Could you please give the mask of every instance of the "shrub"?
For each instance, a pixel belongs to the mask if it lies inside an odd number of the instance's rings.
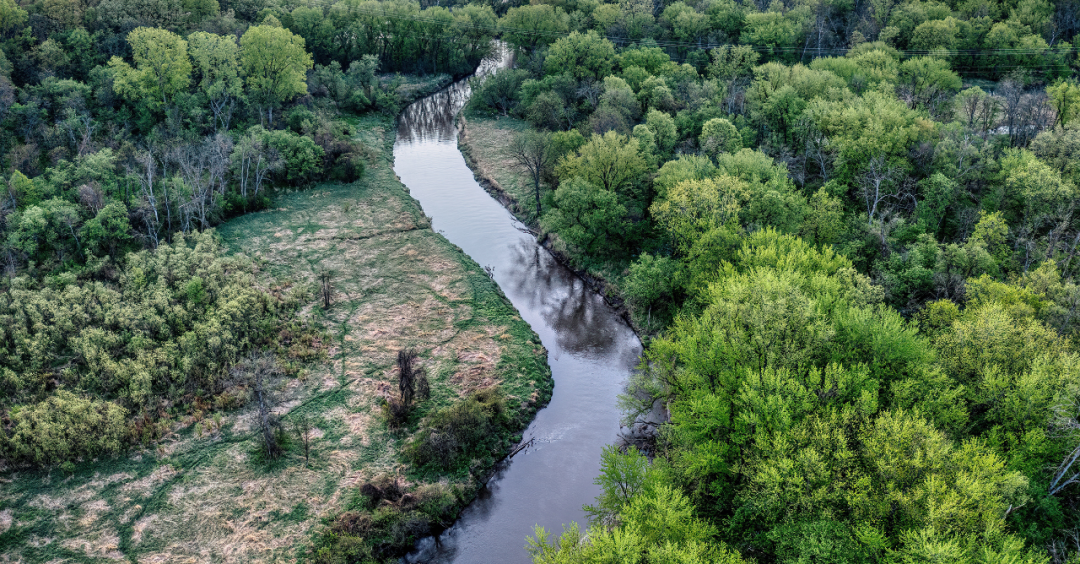
[[[418,356],[415,350],[409,349],[403,349],[398,352],[397,360],[399,387],[399,398],[390,397],[382,407],[390,428],[396,428],[405,424],[414,405],[414,400],[423,401],[430,397],[430,386],[423,368],[414,366]]]
[[[129,254],[111,280],[81,280],[71,276],[37,288],[25,278],[0,291],[0,351],[5,351],[0,374],[0,413],[7,413],[0,445],[0,456],[40,464],[54,464],[69,459],[117,451],[128,442],[151,441],[160,436],[159,403],[166,398],[182,406],[196,398],[213,398],[219,409],[242,403],[229,391],[234,385],[228,369],[253,350],[273,344],[278,332],[280,301],[257,287],[247,260],[229,255],[212,232],[178,236],[154,250]],[[67,362],[62,371],[53,368]],[[49,321],[30,323],[35,318]]]
[[[5,453],[15,459],[40,464],[52,464],[78,457],[88,457],[117,452],[125,442],[127,428],[125,422],[126,410],[111,402],[83,398],[65,390],[60,390],[42,402],[13,409],[10,415],[12,431],[5,441]]]
[[[396,477],[383,475],[361,486],[345,512],[333,521],[313,552],[314,561],[320,564],[376,561],[403,554],[414,546],[417,540],[451,524],[463,500],[460,489],[444,481],[419,485],[410,489]]]
[[[496,454],[502,443],[501,438],[507,431],[510,423],[504,394],[496,386],[477,391],[465,399],[434,413],[423,422],[419,431],[406,446],[404,452],[407,459],[418,467],[433,467],[445,470],[459,469],[472,458]]]

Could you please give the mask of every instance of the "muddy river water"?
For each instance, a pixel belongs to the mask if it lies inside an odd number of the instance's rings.
[[[394,149],[395,171],[433,221],[433,227],[481,265],[490,268],[495,281],[546,346],[555,384],[552,399],[523,433],[524,439],[535,438],[534,445],[503,464],[454,526],[438,536],[422,540],[406,562],[509,564],[530,562],[524,545],[536,524],[558,533],[564,523],[585,521],[582,503],[591,503],[600,490],[592,483],[598,473],[601,449],[616,440],[620,429],[616,400],[639,357],[641,345],[634,333],[599,296],[537,244],[535,237],[477,183],[458,149],[454,117],[470,96],[467,79],[410,105],[401,115]],[[484,62],[478,74],[490,73],[507,65],[506,56]]]

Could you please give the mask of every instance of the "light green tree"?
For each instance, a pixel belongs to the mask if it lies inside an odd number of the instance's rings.
[[[499,26],[503,30],[504,36],[509,43],[519,49],[531,52],[540,47],[549,45],[554,39],[567,31],[569,18],[563,10],[548,4],[534,4],[510,8],[499,21]]]
[[[741,203],[749,189],[747,183],[728,175],[700,180],[688,180],[678,183],[667,191],[665,197],[654,202],[650,209],[651,215],[661,228],[670,234],[679,247],[685,249],[690,247],[705,233],[711,230],[737,221]]]
[[[675,121],[668,113],[654,109],[650,109],[646,115],[646,124],[654,134],[657,147],[660,152],[660,156],[664,159],[669,158],[678,139],[678,133]]]
[[[557,175],[564,180],[579,177],[601,189],[619,195],[628,200],[636,200],[639,196],[639,191],[647,169],[647,164],[640,152],[637,140],[610,130],[602,136],[593,134],[592,139],[578,150],[577,154],[565,157],[557,168]]]
[[[283,28],[266,25],[250,27],[240,39],[240,61],[245,83],[251,97],[265,111],[268,123],[273,124],[273,111],[279,104],[307,91],[306,71],[313,66],[312,56],[305,50],[304,39]]]
[[[163,29],[140,27],[130,32],[127,38],[132,48],[135,69],[117,57],[110,59],[109,66],[115,70],[114,86],[118,93],[133,101],[143,103],[155,109],[169,106],[173,98],[188,87],[190,83],[192,67],[187,50],[187,42],[177,35]]]
[[[1057,124],[1063,127],[1067,125],[1080,114],[1080,86],[1074,81],[1060,80],[1056,83],[1047,87],[1046,91],[1050,98],[1057,114]]]
[[[611,74],[615,59],[614,45],[608,40],[591,31],[584,34],[575,32],[554,42],[550,47],[544,62],[544,69],[547,74],[560,74],[567,72],[579,80],[589,78],[599,80]]]
[[[27,22],[28,14],[13,0],[0,0],[0,33],[6,35],[21,28]]]
[[[237,100],[242,94],[243,82],[239,75],[239,49],[234,38],[230,36],[221,36],[205,32],[195,32],[188,36],[190,54],[195,63],[198,88],[206,98],[215,119],[215,128],[220,131],[228,130],[233,110]]]
[[[742,149],[742,139],[737,128],[728,120],[721,118],[713,118],[703,124],[701,136],[699,138],[699,145],[704,153],[711,156],[715,156],[721,153],[734,153]]]

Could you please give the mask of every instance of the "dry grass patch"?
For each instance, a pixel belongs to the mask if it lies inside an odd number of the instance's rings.
[[[348,185],[328,185],[280,196],[277,208],[244,216],[221,227],[219,232],[234,249],[260,258],[259,284],[284,289],[307,301],[297,315],[324,331],[328,343],[326,360],[304,367],[303,378],[271,382],[275,408],[290,442],[282,459],[270,465],[261,457],[255,408],[251,405],[222,414],[221,429],[198,436],[190,420],[174,429],[173,436],[143,452],[104,461],[87,461],[69,478],[55,470],[2,475],[12,481],[0,489],[0,561],[39,562],[121,558],[139,562],[293,562],[318,533],[319,522],[343,513],[361,485],[382,475],[407,476],[398,452],[408,433],[390,433],[378,409],[377,399],[397,392],[394,358],[399,348],[415,348],[432,380],[432,398],[424,411],[446,405],[487,381],[500,381],[510,388],[528,387],[527,381],[549,379],[544,355],[535,353],[532,334],[480,268],[431,229],[421,209],[405,192],[390,170],[389,147],[393,132],[390,121],[379,117],[357,128],[371,147],[381,150],[362,181]],[[292,424],[301,413],[310,420],[310,461],[304,461]],[[324,311],[318,295],[318,274],[332,271],[333,301]],[[410,488],[428,488],[420,479],[408,478]],[[450,482],[463,493],[473,486],[463,481]]]
[[[507,196],[513,201],[510,206],[514,214],[527,224],[534,225],[538,220],[535,211],[535,197],[530,179],[521,171],[507,150],[515,136],[529,128],[528,123],[511,117],[491,118],[476,116],[469,116],[465,123],[464,135],[459,136],[459,143],[471,158],[470,165],[476,173],[492,182]]]

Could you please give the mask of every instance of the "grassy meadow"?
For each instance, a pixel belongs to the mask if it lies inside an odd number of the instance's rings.
[[[291,562],[308,554],[313,542],[344,509],[354,506],[361,484],[393,482],[407,491],[439,486],[458,508],[470,499],[491,460],[480,461],[463,474],[420,474],[402,461],[399,449],[426,413],[497,383],[522,422],[550,397],[551,383],[544,347],[478,264],[429,228],[429,221],[392,171],[393,121],[385,116],[359,117],[356,130],[370,150],[365,177],[353,184],[325,184],[276,196],[273,208],[234,219],[217,230],[228,246],[257,259],[260,284],[301,296],[300,316],[319,330],[322,360],[308,363],[298,376],[272,382],[273,412],[282,420],[287,452],[273,463],[263,457],[254,402],[237,410],[215,413],[198,412],[182,417],[169,436],[151,448],[106,460],[81,461],[72,471],[7,469],[0,477],[0,562]],[[379,401],[397,392],[395,354],[405,347],[415,348],[431,383],[431,398],[420,405],[404,429],[389,430]],[[293,425],[303,419],[310,421],[308,459]],[[322,308],[321,275],[330,276],[331,307]]]

